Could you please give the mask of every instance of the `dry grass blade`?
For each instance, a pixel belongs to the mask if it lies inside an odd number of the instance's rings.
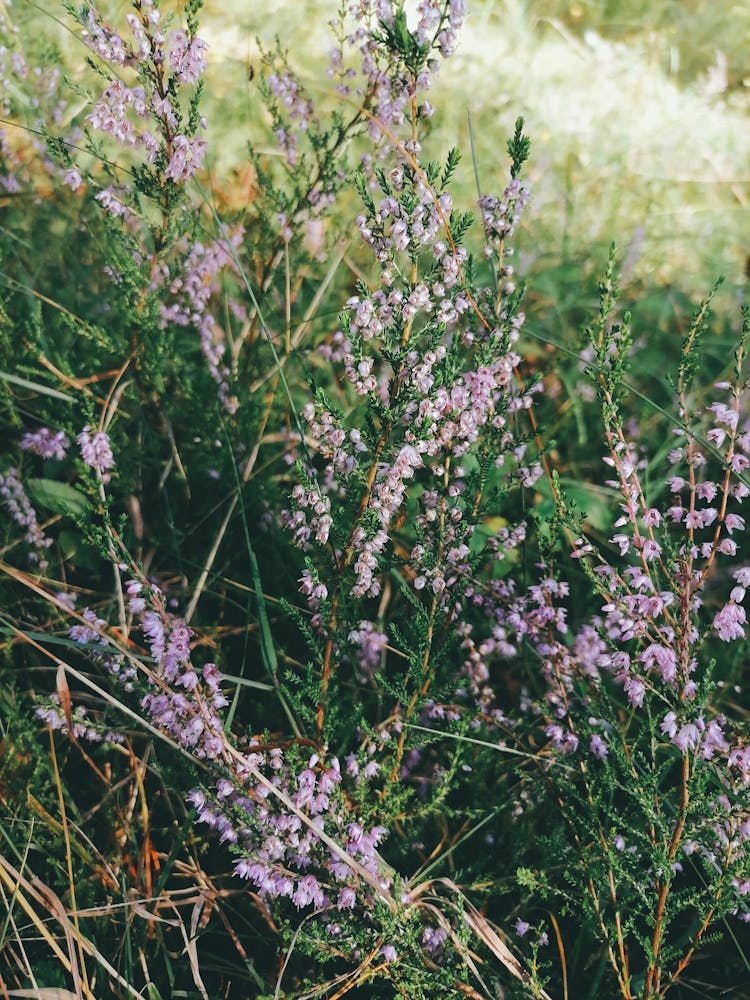
[[[31,898],[58,921],[71,948],[75,933],[74,929],[62,902],[53,890],[33,874],[29,880],[16,870],[4,857],[0,855],[0,879],[9,890],[15,892],[17,900],[44,940],[69,974],[71,971],[71,961],[62,950],[42,919],[31,904]],[[140,998],[140,994],[124,979],[101,953],[97,947],[79,932],[78,941],[83,951],[97,962],[105,971],[111,980],[118,983],[130,997]],[[89,1000],[98,1000],[86,985],[82,983],[84,996]]]
[[[23,877],[4,857],[0,856],[0,880],[13,895],[54,955],[63,967],[74,979],[80,982],[80,974],[77,969],[72,930],[67,924],[67,919],[61,902],[55,897],[59,906],[52,904]],[[59,919],[60,915],[64,918],[63,925],[69,950],[66,956],[42,919],[31,904],[29,897],[33,898],[38,904],[44,907]],[[96,1000],[86,986],[84,994],[88,1000]],[[50,890],[50,897],[54,895]],[[80,989],[77,996],[81,996]]]
[[[464,898],[463,904],[465,921],[474,933],[514,977],[527,984],[530,982],[530,978],[517,959],[484,916]],[[551,1000],[546,992],[540,991],[539,995],[547,1000]]]
[[[68,883],[73,915],[73,923],[74,935],[78,951],[80,967],[73,960],[73,954],[71,950],[71,969],[75,988],[78,993],[83,989],[88,993],[88,977],[78,921],[75,888],[70,840],[62,783],[57,761],[53,732],[50,727],[49,732],[51,758],[58,797],[65,850],[66,865],[68,877]],[[58,669],[58,690],[61,686],[60,674],[62,674],[63,687],[67,690],[67,685],[64,674],[64,669]],[[70,937],[70,932],[65,925],[66,937]],[[59,900],[55,898],[53,902],[56,908]],[[72,720],[69,724],[72,733]],[[69,691],[67,691],[68,700],[70,699]]]
[[[305,925],[312,919],[318,915],[319,911],[314,911],[303,919],[295,930],[279,972],[274,992],[274,1000],[279,1000],[281,993],[281,984],[285,973],[295,948],[297,940]],[[349,973],[342,977],[337,982],[347,978]]]
[[[563,985],[563,1000],[568,1000],[569,994],[568,988],[567,963],[563,939],[558,920],[550,910],[549,915],[555,934],[558,947],[558,951],[560,956]]]
[[[66,678],[64,665],[61,661],[58,667],[56,677],[56,689],[69,731],[73,734],[72,708],[72,704],[69,686]]]
[[[79,1000],[80,994],[72,992],[66,989],[54,987],[47,988],[21,989],[7,991],[7,996],[21,998],[31,998],[31,1000]]]
[[[45,986],[32,990],[8,990],[6,995],[10,997],[30,997],[34,1000],[79,1000],[81,993],[72,993],[68,990],[61,989],[59,986]]]
[[[16,891],[8,898],[4,885],[0,883],[0,898],[5,907],[6,913],[6,918],[0,932],[0,952],[8,951],[6,943],[6,935],[9,925],[14,933],[14,940],[17,945],[16,964],[18,968],[21,964],[25,968],[28,979],[34,987],[38,986],[35,975],[13,913],[16,900]],[[34,832],[34,820],[32,816],[27,840],[21,861],[21,870],[26,868],[28,855]],[[7,996],[7,990],[0,976],[0,986],[3,996]]]
[[[194,905],[192,910],[189,934],[184,922],[180,921],[180,928],[185,944],[185,950],[189,960],[194,983],[204,1000],[210,1000],[200,973],[200,965],[197,948],[197,931],[203,909],[207,901],[202,894]]]

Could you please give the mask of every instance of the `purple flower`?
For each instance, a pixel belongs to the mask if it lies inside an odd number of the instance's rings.
[[[74,166],[65,172],[64,181],[72,191],[77,191],[83,181],[80,172]]]
[[[115,218],[128,216],[129,212],[127,208],[116,194],[114,187],[110,186],[103,189],[95,196],[95,200],[99,202],[105,210],[111,214]]]
[[[101,476],[103,482],[108,483],[111,477],[108,471],[114,467],[114,460],[108,435],[103,431],[91,432],[91,427],[87,424],[77,438],[83,460],[85,464],[95,469]]]
[[[353,889],[349,887],[345,887],[340,891],[337,903],[337,909],[347,909],[351,908],[355,905],[356,895]]]
[[[592,734],[590,741],[590,749],[593,755],[598,758],[601,759],[605,758],[609,752],[605,742],[599,734]]]
[[[301,878],[291,898],[297,907],[301,908],[311,903],[318,908],[324,906],[325,896],[316,878],[311,875],[307,875]]]
[[[646,527],[658,527],[661,522],[661,514],[656,508],[649,508],[643,516],[643,522]]]
[[[730,600],[714,617],[713,626],[722,641],[728,642],[738,639],[743,638],[745,634],[744,625],[746,621],[746,614],[744,608]]]
[[[66,451],[70,443],[64,431],[53,431],[46,427],[42,427],[37,431],[24,434],[21,440],[21,448],[45,459],[52,459],[61,460],[65,458]]]
[[[0,496],[13,521],[24,530],[24,539],[31,549],[29,556],[30,561],[37,564],[40,572],[45,572],[48,565],[44,550],[52,545],[52,539],[47,537],[39,524],[37,515],[28,498],[21,482],[17,468],[9,468],[4,474],[0,474]]]
[[[672,742],[682,753],[686,753],[690,749],[695,749],[700,739],[701,726],[696,723],[687,723],[681,727],[678,733],[672,738]]]
[[[634,707],[641,707],[643,704],[646,688],[644,681],[638,675],[628,675],[623,686],[628,698],[629,703]]]
[[[387,636],[375,628],[372,622],[364,620],[359,622],[358,628],[350,631],[348,638],[351,643],[359,647],[359,663],[365,672],[370,672],[379,667],[383,651],[387,644]]]
[[[661,732],[668,736],[672,740],[676,734],[678,729],[675,712],[669,711],[660,725]]]
[[[207,65],[203,57],[208,47],[206,42],[198,38],[189,39],[184,30],[170,32],[170,43],[169,64],[180,82],[188,84],[195,83],[204,73]]]

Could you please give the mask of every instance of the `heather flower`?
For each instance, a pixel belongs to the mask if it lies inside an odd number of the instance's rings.
[[[687,753],[688,750],[695,749],[699,742],[702,729],[702,719],[699,723],[687,723],[680,727],[678,731],[671,736],[672,743],[683,753]]]
[[[595,733],[590,737],[590,749],[592,754],[597,758],[602,759],[608,756],[609,751],[604,741],[600,735]]]
[[[182,30],[170,32],[169,41],[169,64],[180,82],[186,84],[193,84],[205,73],[207,66],[204,56],[208,46],[206,42],[196,37],[191,38]]]
[[[55,432],[43,426],[37,431],[24,434],[21,440],[21,449],[31,452],[45,459],[54,459],[60,461],[64,459],[70,442],[63,430]]]
[[[30,549],[29,560],[36,565],[41,573],[45,572],[48,566],[45,552],[54,542],[45,535],[38,521],[36,513],[29,500],[20,478],[18,468],[10,467],[4,474],[0,474],[0,496],[12,520],[24,530],[24,539]]]
[[[93,7],[89,7],[87,11],[87,28],[80,34],[84,43],[96,53],[103,61],[117,65],[125,65],[130,59],[125,42],[113,29],[103,23]]]
[[[109,214],[116,218],[123,218],[129,215],[129,210],[117,194],[116,195],[114,186],[109,186],[98,193],[95,198]]]
[[[722,641],[728,642],[745,637],[744,625],[746,621],[746,614],[744,608],[730,600],[714,617],[713,626]]]
[[[121,733],[114,732],[99,721],[89,716],[85,706],[74,706],[71,712],[72,727],[69,728],[66,716],[62,709],[57,695],[53,695],[44,702],[36,707],[35,714],[38,719],[53,730],[58,731],[64,735],[72,735],[76,740],[96,743],[123,744],[126,740]]]
[[[230,371],[225,359],[225,336],[211,308],[211,301],[220,289],[219,279],[223,271],[235,269],[234,256],[242,244],[245,230],[239,227],[208,244],[197,242],[185,245],[183,258],[180,265],[173,267],[173,273],[165,277],[172,300],[169,304],[162,301],[159,305],[161,325],[194,326],[198,331],[201,347],[211,375],[218,386],[220,399],[228,412],[233,413],[237,406],[237,400],[229,394]],[[178,172],[192,171],[194,162],[193,158],[175,167]],[[204,144],[198,146],[198,159],[194,164],[197,168],[205,150]],[[203,140],[193,140],[191,156],[196,157],[196,146]]]
[[[110,471],[114,466],[114,460],[109,437],[104,431],[93,432],[90,426],[86,425],[77,437],[83,460],[85,464],[94,469],[100,474],[103,482],[107,483],[111,480]]]
[[[376,629],[373,623],[368,621],[360,621],[358,627],[349,632],[348,640],[359,649],[358,661],[365,673],[375,670],[379,666],[382,654],[387,644],[387,636]]]
[[[87,624],[78,624],[71,626],[68,632],[69,637],[87,648],[88,659],[100,666],[117,679],[118,683],[128,692],[133,690],[136,673],[135,666],[113,649],[106,635],[107,621],[98,617],[91,609],[87,608],[82,611],[82,617]]]
[[[126,592],[129,596],[128,609],[133,614],[138,614],[146,610],[146,602],[144,598],[140,596],[143,589],[143,584],[135,580],[129,580],[126,585]]]
[[[428,953],[434,956],[439,955],[444,945],[448,938],[448,932],[442,927],[434,927],[426,926],[422,933],[421,940]]]
[[[73,192],[77,191],[82,182],[82,177],[79,170],[73,167],[67,170],[64,176],[64,183],[70,187]]]
[[[206,140],[198,138],[191,140],[183,135],[176,135],[172,141],[172,152],[164,174],[165,178],[183,182],[189,179],[201,166],[207,150]]]

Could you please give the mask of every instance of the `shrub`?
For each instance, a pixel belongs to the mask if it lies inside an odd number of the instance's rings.
[[[391,0],[345,4],[333,24],[334,109],[313,100],[283,49],[264,50],[259,85],[272,152],[259,136],[245,166],[254,197],[235,211],[205,170],[211,133],[200,109],[208,50],[198,31],[199,0],[167,15],[151,0],[133,0],[123,24],[110,24],[94,5],[65,8],[88,52],[86,72],[66,81],[48,67],[61,59],[3,21],[8,130],[4,146],[2,383],[7,452],[0,470],[3,529],[4,714],[10,858],[1,862],[12,982],[42,988],[71,984],[80,996],[111,995],[344,996],[538,996],[574,990],[648,1000],[678,988],[699,949],[748,911],[748,747],[742,709],[733,698],[745,637],[744,520],[750,429],[744,414],[746,311],[731,374],[720,373],[707,403],[703,344],[710,296],[684,336],[669,400],[642,444],[630,409],[632,338],[629,315],[619,316],[614,253],[600,289],[600,309],[578,361],[599,399],[606,483],[567,484],[550,426],[562,410],[530,351],[512,247],[530,194],[522,174],[531,146],[518,119],[497,193],[480,194],[474,216],[453,201],[459,151],[426,157],[430,82],[454,49],[464,14],[463,0],[423,1],[413,17]],[[64,929],[67,952],[41,919],[45,908]],[[595,515],[581,513],[573,495],[598,498]],[[30,941],[18,908],[42,935]]]

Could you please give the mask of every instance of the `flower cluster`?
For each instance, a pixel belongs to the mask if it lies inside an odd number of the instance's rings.
[[[140,702],[152,724],[197,758],[213,761],[220,774],[212,792],[195,788],[189,797],[201,821],[217,832],[238,856],[233,869],[238,876],[251,880],[263,897],[288,897],[299,909],[312,904],[317,909],[341,910],[367,904],[378,887],[387,890],[391,881],[375,849],[386,831],[381,827],[364,828],[343,790],[341,766],[335,757],[324,767],[315,753],[302,765],[296,752],[287,755],[281,747],[266,748],[252,741],[241,751],[222,725],[221,711],[228,703],[220,687],[221,675],[213,662],[198,668],[192,662],[190,644],[193,633],[182,620],[166,611],[162,591],[155,585],[134,577],[126,582],[128,609],[139,623],[154,667],[144,670],[149,689]],[[86,608],[82,622],[71,627],[68,635],[83,647],[91,661],[105,668],[127,690],[133,690],[137,660],[127,656],[109,639],[106,622]],[[55,728],[66,729],[66,722],[53,704],[40,708],[38,715]],[[353,753],[347,763],[347,771],[358,783],[377,773],[377,767],[366,766],[361,773]],[[78,720],[74,729],[76,736],[88,738],[90,728]],[[94,740],[102,736],[91,728]]]
[[[305,550],[311,538],[323,545],[327,543],[332,523],[330,498],[324,495],[314,482],[310,482],[305,486],[297,483],[292,492],[292,499],[297,507],[294,512],[285,511],[282,515],[282,522],[287,529],[292,532],[296,543]],[[311,515],[308,520],[308,510]]]
[[[513,349],[524,317],[508,313],[488,329],[480,325],[459,279],[466,250],[437,238],[439,227],[446,225],[451,203],[449,193],[435,194],[410,168],[398,167],[383,184],[385,196],[378,205],[369,199],[370,215],[359,217],[360,230],[382,266],[385,288],[349,299],[350,314],[340,340],[345,372],[355,391],[375,409],[382,404],[379,385],[373,374],[380,351],[399,358],[390,378],[388,440],[371,442],[359,427],[345,427],[324,405],[307,404],[302,414],[325,462],[325,481],[336,480],[343,494],[349,494],[370,464],[368,497],[350,541],[357,578],[352,589],[353,596],[376,595],[381,589],[376,568],[388,542],[388,533],[405,500],[408,485],[421,469],[429,470],[437,485],[448,475],[449,512],[433,502],[434,490],[425,491],[425,527],[440,520],[442,532],[450,522],[448,551],[453,562],[464,553],[472,528],[460,529],[464,471],[454,462],[478,446],[492,451],[498,468],[504,464],[509,453],[515,461],[525,454],[508,423],[508,416],[531,405],[531,394],[518,386],[514,372],[521,359]],[[435,262],[423,279],[402,289],[392,279],[401,252],[416,256],[426,242]],[[534,463],[518,475],[530,486],[541,473],[541,465]],[[323,502],[313,489],[294,493],[314,505]],[[454,331],[458,336],[450,355],[447,346]],[[418,590],[427,576],[416,573]],[[373,465],[367,453],[379,455]],[[406,219],[401,203],[410,206]]]
[[[93,610],[87,608],[81,613],[84,621],[70,627],[68,633],[69,637],[86,648],[88,658],[116,678],[125,691],[132,691],[137,673],[135,666],[126,660],[123,655],[113,650],[106,636],[107,621],[97,616]]]
[[[304,94],[299,82],[286,67],[268,74],[267,79],[268,86],[291,123],[284,128],[279,121],[275,130],[276,138],[290,166],[296,166],[298,161],[298,143],[296,131],[306,132],[312,119],[313,111],[312,101]]]
[[[48,727],[65,735],[70,735],[77,740],[83,740],[89,743],[123,744],[125,740],[122,734],[111,729],[90,715],[85,706],[76,705],[71,710],[70,727],[65,713],[61,708],[59,696],[53,695],[37,706],[35,711],[36,717]]]
[[[543,473],[527,435],[525,417],[542,382],[521,380],[518,343],[524,320],[512,279],[510,242],[529,194],[517,178],[527,148],[519,125],[512,150],[512,177],[503,198],[482,200],[486,239],[500,283],[484,285],[477,280],[466,239],[471,221],[456,211],[449,185],[458,160],[451,154],[444,165],[422,163],[419,139],[424,94],[442,53],[447,54],[464,5],[421,3],[417,28],[410,29],[401,7],[359,4],[357,29],[349,41],[360,45],[376,108],[369,130],[378,140],[378,159],[366,159],[357,185],[364,208],[356,220],[360,236],[379,273],[379,281],[350,297],[340,327],[325,346],[326,357],[341,375],[346,403],[333,403],[331,389],[319,390],[301,411],[310,458],[298,466],[299,481],[291,488],[292,508],[281,521],[308,558],[300,586],[312,613],[313,640],[320,644],[321,694],[315,717],[319,744],[335,738],[326,728],[328,690],[349,665],[363,699],[367,689],[403,691],[380,730],[382,757],[390,758],[383,797],[400,773],[422,794],[441,786],[447,762],[407,751],[410,719],[462,721],[496,730],[509,722],[499,707],[490,671],[494,661],[514,655],[522,640],[520,621],[544,613],[517,596],[512,579],[483,582],[487,565],[509,564],[526,538],[526,523],[508,524],[493,534],[481,530],[486,519],[497,518],[499,497],[533,485]],[[460,637],[464,660],[457,672],[453,637]],[[394,600],[393,582],[409,591],[408,601]],[[429,695],[437,687],[453,699],[449,705]],[[513,604],[520,628],[507,618]]]
[[[43,134],[50,125],[59,126],[68,113],[68,100],[62,88],[63,74],[59,65],[32,61],[29,53],[20,51],[18,27],[12,22],[10,11],[4,11],[0,16],[0,107],[6,123],[16,121],[16,127],[0,127],[0,191],[12,195],[28,189],[36,182],[37,193],[44,195],[49,192],[50,178],[58,178],[58,167],[49,157]]]
[[[53,431],[46,427],[41,427],[37,431],[24,433],[20,443],[22,450],[35,454],[44,459],[54,459],[60,461],[64,459],[70,443],[66,434],[62,431]]]
[[[478,200],[489,251],[496,251],[504,242],[514,234],[531,191],[517,178],[512,178],[500,199],[492,195],[484,195]]]
[[[84,463],[95,470],[101,477],[103,483],[107,484],[111,480],[110,470],[114,468],[114,459],[109,438],[106,432],[102,431],[93,432],[90,426],[86,425],[76,438],[78,442]]]
[[[237,401],[229,393],[230,370],[225,361],[225,335],[211,307],[211,301],[219,290],[219,279],[223,272],[235,270],[235,255],[242,244],[245,230],[239,227],[210,243],[184,241],[180,255],[171,266],[164,262],[155,279],[160,286],[166,286],[171,301],[159,303],[161,325],[194,326],[199,332],[201,347],[211,375],[218,386],[220,399],[229,412],[236,411]]]
[[[43,574],[49,565],[44,551],[53,544],[53,540],[45,535],[40,525],[35,511],[26,493],[17,468],[11,466],[0,477],[0,496],[11,518],[24,532],[24,539],[29,548],[29,559]]]
[[[342,791],[342,774],[336,757],[325,766],[314,753],[303,766],[292,766],[279,746],[266,749],[250,745],[247,752],[235,759],[232,778],[220,778],[212,795],[196,789],[190,796],[200,819],[219,833],[221,840],[232,844],[237,858],[234,865],[235,874],[252,882],[263,897],[288,897],[298,909],[310,905],[319,910],[345,909],[368,904],[373,889],[357,877],[364,871],[385,890],[390,884],[390,878],[384,871],[376,849],[386,830],[379,826],[368,830],[356,821]]]
[[[206,71],[205,53],[208,46],[204,41],[182,30],[172,30],[167,38],[162,30],[161,15],[154,0],[138,0],[126,18],[130,37],[124,37],[104,21],[94,6],[88,5],[79,12],[83,41],[102,61],[108,83],[86,120],[93,129],[111,137],[120,145],[140,154],[146,168],[160,171],[162,178],[181,185],[202,167],[207,148],[206,140],[196,134],[198,128],[205,129],[205,121],[191,112],[186,119],[180,105],[179,88],[195,84]],[[102,190],[97,199],[105,210],[118,218],[128,215],[128,190],[110,185]],[[72,166],[65,175],[65,181],[75,191],[82,181],[80,171]],[[133,71],[138,81],[131,86],[122,79],[123,67]]]
[[[465,17],[464,0],[451,0],[447,3],[436,0],[423,0],[418,7],[418,22],[412,31],[407,25],[406,14],[402,6],[389,0],[366,1],[350,6],[356,20],[354,30],[345,37],[348,44],[358,47],[361,55],[361,74],[366,84],[361,86],[374,94],[373,118],[369,129],[371,138],[377,143],[388,144],[387,133],[403,125],[419,92],[428,91],[441,60],[453,54],[457,35]],[[342,69],[343,61],[340,46],[332,51],[332,73],[343,78],[337,87],[345,95],[351,92],[352,84]],[[418,153],[418,143],[411,137],[406,143],[410,153]],[[426,100],[422,105],[422,115],[427,118],[433,109]]]
[[[365,677],[379,667],[388,642],[387,635],[376,628],[372,621],[361,620],[357,627],[349,632],[348,639],[357,651],[358,663]]]
[[[185,31],[171,31],[170,38],[169,64],[179,82],[185,84],[194,84],[202,77],[208,67],[204,57],[208,47],[206,42],[196,37],[189,37]]]
[[[172,615],[166,610],[162,591],[153,583],[146,586],[139,578],[127,581],[128,609],[140,623],[155,669],[150,678],[152,687],[143,698],[141,704],[155,725],[198,758],[216,759],[222,754],[224,743],[220,710],[226,706],[227,700],[220,688],[220,674],[214,663],[206,663],[200,671],[191,662],[190,640],[193,634],[183,620]]]
[[[561,568],[518,598],[507,592],[502,610],[502,629],[537,653],[545,683],[545,698],[533,705],[553,757],[577,755],[585,760],[581,793],[591,809],[599,794],[648,771],[661,775],[653,789],[664,809],[663,777],[672,774],[676,797],[684,805],[667,810],[651,830],[651,842],[640,838],[628,850],[645,863],[658,844],[663,845],[671,870],[652,873],[655,892],[666,900],[673,884],[686,888],[681,858],[698,854],[717,877],[711,888],[726,913],[748,914],[745,900],[750,833],[746,795],[750,758],[736,725],[717,708],[715,666],[718,643],[735,643],[745,638],[748,567],[731,568],[745,523],[740,508],[750,492],[744,476],[750,464],[750,421],[743,420],[748,392],[743,372],[747,323],[737,352],[734,379],[715,383],[716,399],[701,410],[691,397],[695,350],[705,312],[699,312],[684,345],[676,386],[678,416],[662,479],[622,418],[624,373],[630,342],[628,328],[608,320],[616,292],[610,273],[602,287],[602,320],[590,356],[602,406],[607,451],[603,462],[611,474],[604,484],[618,495],[619,504],[606,548],[595,544],[559,495],[558,512],[572,544],[572,555],[601,604],[598,614],[570,628],[566,606],[570,588]],[[648,826],[647,806],[633,800],[636,828]],[[599,888],[592,883],[587,887],[597,904]],[[605,866],[618,870],[605,851]],[[633,913],[642,904],[632,899]],[[657,934],[666,932],[657,920]]]
[[[741,384],[720,383],[716,388],[729,394],[729,400],[711,404],[706,411],[708,448],[701,445],[699,432],[676,427],[677,446],[670,451],[665,502],[657,506],[648,503],[639,475],[644,460],[616,425],[610,431],[611,452],[604,460],[617,476],[607,484],[621,492],[621,513],[610,541],[626,564],[614,565],[600,555],[595,570],[605,597],[601,627],[610,644],[619,647],[604,664],[622,684],[631,706],[642,705],[646,689],[661,685],[678,696],[688,725],[693,725],[689,707],[697,695],[698,650],[702,639],[701,616],[707,580],[738,552],[734,533],[744,527],[744,520],[738,511],[749,492],[742,475],[750,463],[750,423],[739,425]],[[712,617],[712,626],[719,639],[729,642],[744,637],[744,602],[748,570],[741,568],[732,574],[737,585],[730,588],[729,598]],[[684,743],[671,721],[665,730],[676,745]]]

